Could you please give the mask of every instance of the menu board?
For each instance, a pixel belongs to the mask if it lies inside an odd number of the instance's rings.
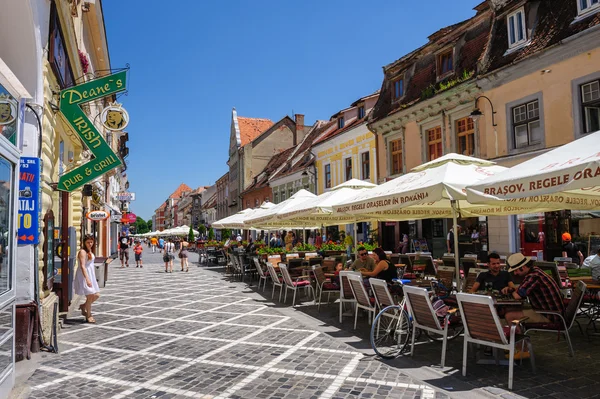
[[[428,244],[426,239],[414,239],[412,240],[413,248],[413,252],[429,252]]]
[[[588,252],[587,256],[589,256],[597,254],[599,249],[600,249],[600,236],[598,235],[590,235],[588,238]]]

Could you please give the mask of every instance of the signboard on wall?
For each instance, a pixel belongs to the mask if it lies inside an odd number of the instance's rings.
[[[17,232],[18,230],[18,244],[32,244],[34,245],[39,243],[39,233],[40,225],[39,221],[40,201],[40,178],[41,170],[39,158],[27,157],[20,158],[19,184],[18,207]]]
[[[62,90],[60,94],[60,111],[65,119],[77,134],[93,156],[92,160],[60,176],[58,190],[71,192],[122,164],[122,162],[80,106],[86,103],[126,90],[126,70]]]
[[[118,201],[134,201],[136,197],[134,192],[120,192],[116,194],[116,197]]]

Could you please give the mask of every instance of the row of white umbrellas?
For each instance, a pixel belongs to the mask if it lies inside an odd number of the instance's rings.
[[[168,236],[188,236],[190,228],[186,225],[181,225],[183,226],[179,226],[161,231],[155,231],[142,234],[132,235],[135,237],[145,237]],[[199,232],[196,230],[192,230],[195,236],[199,235]]]
[[[494,162],[456,154],[449,154],[415,168],[409,173],[378,186],[358,180],[350,180],[321,195],[317,196],[305,190],[301,190],[288,199],[276,205],[265,203],[258,209],[244,211],[212,224],[218,228],[254,228],[258,229],[301,228],[311,225],[334,225],[367,221],[394,221],[452,217],[455,225],[457,217],[520,214],[565,209],[600,210],[600,132],[596,132],[511,168],[497,166]],[[458,269],[458,253],[455,263]],[[230,225],[228,219],[236,222]]]

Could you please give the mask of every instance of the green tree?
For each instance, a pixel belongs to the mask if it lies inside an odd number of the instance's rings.
[[[213,240],[215,236],[213,228],[211,228],[213,227],[209,228],[208,233],[208,238],[209,240]]]
[[[230,238],[232,233],[230,229],[222,229],[221,232],[221,238],[222,240],[226,240]]]
[[[193,233],[193,228],[190,226],[188,234],[188,242],[191,243],[195,241],[194,232]]]
[[[146,222],[147,224],[148,231],[152,231],[153,230],[152,225],[152,219],[150,219]]]
[[[203,236],[206,234],[206,226],[202,224],[200,224],[198,228],[199,233],[202,237]]]
[[[150,231],[148,228],[146,221],[144,221],[141,217],[137,216],[135,224],[134,223],[136,234],[142,234],[146,233]]]

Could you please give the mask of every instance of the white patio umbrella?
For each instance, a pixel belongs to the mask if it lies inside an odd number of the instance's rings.
[[[290,205],[286,210],[279,212],[276,216],[279,221],[285,221],[295,223],[323,225],[324,226],[352,223],[354,227],[354,239],[356,247],[356,217],[352,215],[337,214],[333,214],[334,207],[354,195],[361,191],[366,190],[376,187],[375,184],[356,179],[351,179],[314,198],[310,198],[297,204]]]
[[[248,229],[249,227],[243,223],[247,218],[254,214],[259,210],[264,210],[269,209],[275,206],[273,203],[266,201],[256,208],[248,208],[241,211],[235,214],[222,219],[213,223],[212,226],[215,228],[221,229],[225,228],[232,229]]]
[[[274,228],[291,227],[290,224],[283,220],[281,221],[277,219],[277,215],[286,211],[291,207],[305,201],[310,198],[315,198],[316,195],[306,190],[302,189],[286,200],[268,209],[259,210],[245,219],[244,223],[247,227],[264,228]],[[297,228],[301,228],[303,227],[293,226]]]
[[[376,216],[381,220],[408,220],[447,217],[452,217],[453,225],[457,225],[457,216],[475,216],[493,214],[502,214],[513,210],[469,204],[466,199],[465,187],[469,184],[473,184],[507,169],[497,165],[493,162],[452,153],[414,168],[411,172],[369,190],[361,191],[335,208],[335,212],[357,215],[358,219]],[[456,280],[457,288],[460,288],[459,276],[458,234],[454,234]]]
[[[510,204],[531,208],[529,213],[540,208],[594,210],[600,209],[600,131],[599,131],[545,153],[467,187],[467,197],[470,202],[488,204]]]

